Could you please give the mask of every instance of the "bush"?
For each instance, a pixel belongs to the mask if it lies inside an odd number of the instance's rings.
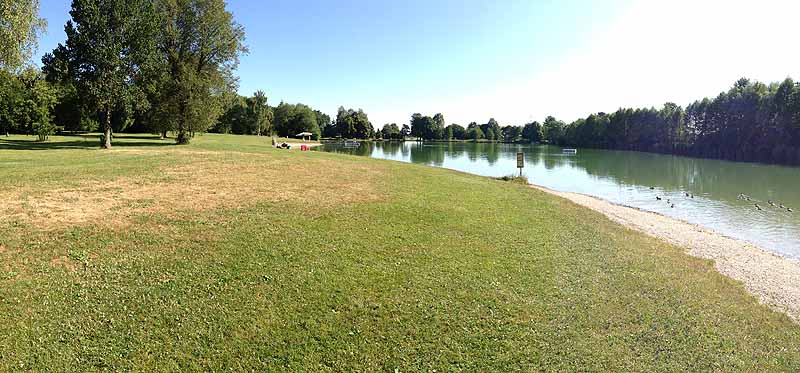
[[[497,180],[506,181],[510,182],[523,184],[528,185],[529,183],[528,179],[526,176],[522,176],[508,175],[509,176],[505,176],[497,178],[496,177]]]

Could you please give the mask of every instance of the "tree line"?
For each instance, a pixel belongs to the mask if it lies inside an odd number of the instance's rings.
[[[693,102],[685,108],[673,103],[667,103],[661,108],[621,108],[611,114],[595,113],[566,125],[560,122],[544,128],[545,137],[549,143],[567,146],[652,152],[731,160],[800,165],[800,85],[789,78],[781,82],[767,84],[742,78],[727,91],[721,93],[713,99],[707,98]]]
[[[519,126],[502,126],[492,117],[486,123],[447,124],[441,112],[431,116],[414,113],[407,124],[388,123],[376,131],[364,110],[339,108],[335,118],[301,103],[270,106],[265,93],[257,90],[251,98],[237,95],[238,78],[233,75],[240,55],[246,53],[244,28],[234,21],[223,0],[72,0],[69,21],[65,24],[66,40],[42,58],[41,70],[26,64],[46,23],[38,16],[39,0],[6,0],[0,8],[0,72],[0,133],[20,133],[37,135],[41,141],[57,131],[102,131],[101,146],[110,148],[114,132],[173,133],[178,144],[188,143],[195,133],[207,131],[223,133],[291,136],[309,131],[313,138],[402,139],[412,137],[427,140],[461,140],[544,143],[566,146],[653,152],[742,161],[753,161],[800,165],[800,85],[789,78],[782,82],[767,84],[742,78],[715,98],[698,100],[684,108],[671,102],[660,108],[621,108],[612,113],[595,113],[567,124],[553,117]]]
[[[516,142],[539,143],[544,141],[543,126],[536,121],[520,126],[509,125],[501,126],[493,117],[483,124],[472,122],[465,127],[455,123],[445,126],[445,119],[441,113],[437,113],[433,117],[414,112],[408,125],[404,124],[401,129],[396,123],[386,124],[381,130],[376,132],[376,137],[386,139],[403,139],[407,137],[412,137],[430,141],[443,140],[479,140],[503,142]]]
[[[244,30],[227,10],[223,0],[72,0],[69,20],[65,26],[67,40],[42,58],[43,66],[39,71],[27,63],[46,22],[38,16],[39,0],[9,0],[0,7],[4,22],[0,26],[0,133],[37,134],[42,141],[57,131],[78,132],[102,131],[101,146],[110,148],[114,133],[129,131],[159,133],[165,138],[172,131],[178,144],[188,143],[194,134],[205,131],[236,134],[294,136],[301,132],[309,132],[315,140],[323,137],[372,138],[376,133],[364,111],[340,108],[335,122],[327,114],[300,103],[269,106],[266,94],[258,90],[250,98],[237,94],[238,78],[233,74],[241,54],[247,52],[244,42]]]
[[[0,56],[0,131],[33,134],[44,140],[58,129],[66,131],[102,131],[101,146],[111,148],[113,133],[131,128],[163,133],[174,132],[177,143],[187,143],[195,133],[208,130],[221,114],[225,97],[235,90],[238,81],[233,73],[240,54],[246,52],[243,29],[226,9],[224,0],[72,0],[69,18],[65,26],[66,40],[42,58],[43,67],[38,71],[26,63],[45,22],[38,17],[39,0],[8,0],[0,9],[0,13],[12,8],[16,22],[4,22],[0,27],[0,43],[4,52]]]

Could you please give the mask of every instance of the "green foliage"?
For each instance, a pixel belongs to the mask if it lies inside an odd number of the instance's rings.
[[[502,132],[500,127],[498,123],[494,118],[490,118],[490,120],[485,124],[481,125],[481,129],[483,132],[486,139],[490,141],[502,141]]]
[[[563,121],[558,120],[552,116],[548,116],[545,120],[543,124],[543,131],[544,137],[549,144],[557,145],[561,144],[565,125]]]
[[[88,110],[101,113],[104,136],[102,146],[106,148],[111,146],[112,121],[116,118],[119,129],[129,125],[134,109],[147,107],[144,93],[136,83],[141,77],[142,67],[152,60],[156,51],[153,42],[157,25],[152,2],[144,0],[110,0],[99,2],[92,0],[73,0],[70,19],[65,28],[67,39],[66,44],[58,46],[51,55],[45,57],[44,62],[55,66],[46,67],[46,71],[57,71],[72,79],[78,94]]]
[[[743,161],[754,161],[800,165],[800,86],[790,79],[768,85],[740,78],[728,91],[720,93],[716,98],[697,100],[684,109],[673,103],[667,103],[660,109],[651,108],[639,109],[620,109],[611,114],[599,113],[575,121],[566,126],[549,116],[545,123],[545,136],[550,143],[579,147],[588,147],[655,152]]]
[[[54,134],[57,128],[53,121],[52,112],[58,100],[58,89],[44,80],[42,76],[32,69],[28,69],[18,74],[14,74],[0,70],[0,121],[0,133],[20,133],[37,135],[41,141],[45,141],[50,135]]]
[[[444,116],[440,113],[438,113],[432,117],[428,116],[423,116],[418,113],[413,114],[410,124],[411,136],[418,137],[427,140],[443,139],[445,135],[445,124]]]
[[[527,176],[509,175],[506,176],[498,177],[497,180],[505,181],[515,183],[526,185],[530,184],[528,179]]]
[[[476,140],[480,140],[485,138],[484,132],[483,131],[479,125],[475,122],[471,122],[467,127],[466,132],[466,137],[467,139]]]
[[[510,126],[505,126],[501,128],[502,138],[504,142],[513,143],[519,141],[522,137],[523,132],[523,128],[518,126],[514,126],[508,125]]]
[[[273,133],[272,123],[273,121],[273,110],[267,105],[267,98],[263,91],[257,91],[253,96],[248,98],[243,96],[235,95],[226,105],[224,113],[219,117],[211,131],[219,133],[228,133],[252,135],[269,135]]]
[[[365,139],[372,138],[374,135],[374,129],[366,114],[363,110],[345,109],[344,107],[340,107],[337,112],[337,116],[335,125],[336,131],[333,137]]]
[[[311,108],[303,104],[289,104],[282,102],[274,109],[274,125],[276,133],[280,136],[287,137],[296,137],[299,133],[306,132],[312,133],[312,139],[317,140],[321,137],[321,131],[316,121],[317,116]]]
[[[244,45],[244,31],[241,25],[235,22],[231,13],[227,11],[223,0],[157,0],[156,7],[161,22],[157,42],[162,55],[159,61],[162,67],[158,70],[168,72],[160,88],[162,94],[157,102],[159,115],[177,132],[176,143],[187,144],[194,133],[205,131],[212,126],[223,112],[224,93],[234,91],[236,83],[233,72],[238,63],[239,55],[248,51]],[[256,122],[266,125],[263,117]],[[259,111],[259,115],[265,115],[263,111]]]
[[[394,123],[389,124],[385,124],[380,132],[383,139],[390,139],[395,140],[403,138],[400,128]]]
[[[0,70],[15,71],[27,62],[36,48],[39,35],[46,29],[46,21],[39,17],[39,0],[1,0],[0,5]]]
[[[322,137],[335,137],[336,128],[330,116],[318,110],[313,110],[316,117],[317,124],[320,129]]]
[[[534,122],[528,123],[523,127],[520,134],[524,141],[530,143],[538,143],[544,141],[544,136],[543,129],[542,125],[535,121]]]
[[[467,139],[466,129],[462,126],[458,124],[453,123],[447,127],[447,139],[452,140],[463,140]]]

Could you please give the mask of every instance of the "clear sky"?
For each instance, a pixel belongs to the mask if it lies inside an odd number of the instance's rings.
[[[620,107],[658,107],[669,100],[684,106],[698,98],[716,95],[742,76],[767,82],[781,80],[788,76],[800,80],[800,50],[797,46],[800,1],[675,0],[671,1],[627,0],[402,0],[283,0],[279,1],[229,0],[228,8],[246,31],[249,54],[242,57],[238,72],[241,94],[250,95],[259,88],[267,93],[271,106],[283,101],[304,103],[333,115],[339,106],[365,109],[373,125],[379,128],[386,122],[407,123],[414,112],[432,115],[441,111],[448,123],[486,122],[492,116],[504,125],[544,119],[548,114],[569,121],[600,111],[612,112]],[[39,57],[65,39],[63,27],[68,17],[70,0],[41,0],[41,13],[49,21],[48,32],[41,40]]]

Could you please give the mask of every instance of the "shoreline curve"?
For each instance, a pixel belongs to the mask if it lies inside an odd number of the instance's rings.
[[[747,290],[758,298],[761,303],[786,314],[796,323],[800,323],[800,260],[788,258],[768,251],[749,242],[728,237],[697,225],[649,211],[613,203],[600,198],[578,193],[558,191],[530,183],[532,188],[566,199],[572,202],[599,212],[611,220],[624,226],[678,246],[685,248],[689,255],[714,261],[716,270],[731,278],[742,282]]]

